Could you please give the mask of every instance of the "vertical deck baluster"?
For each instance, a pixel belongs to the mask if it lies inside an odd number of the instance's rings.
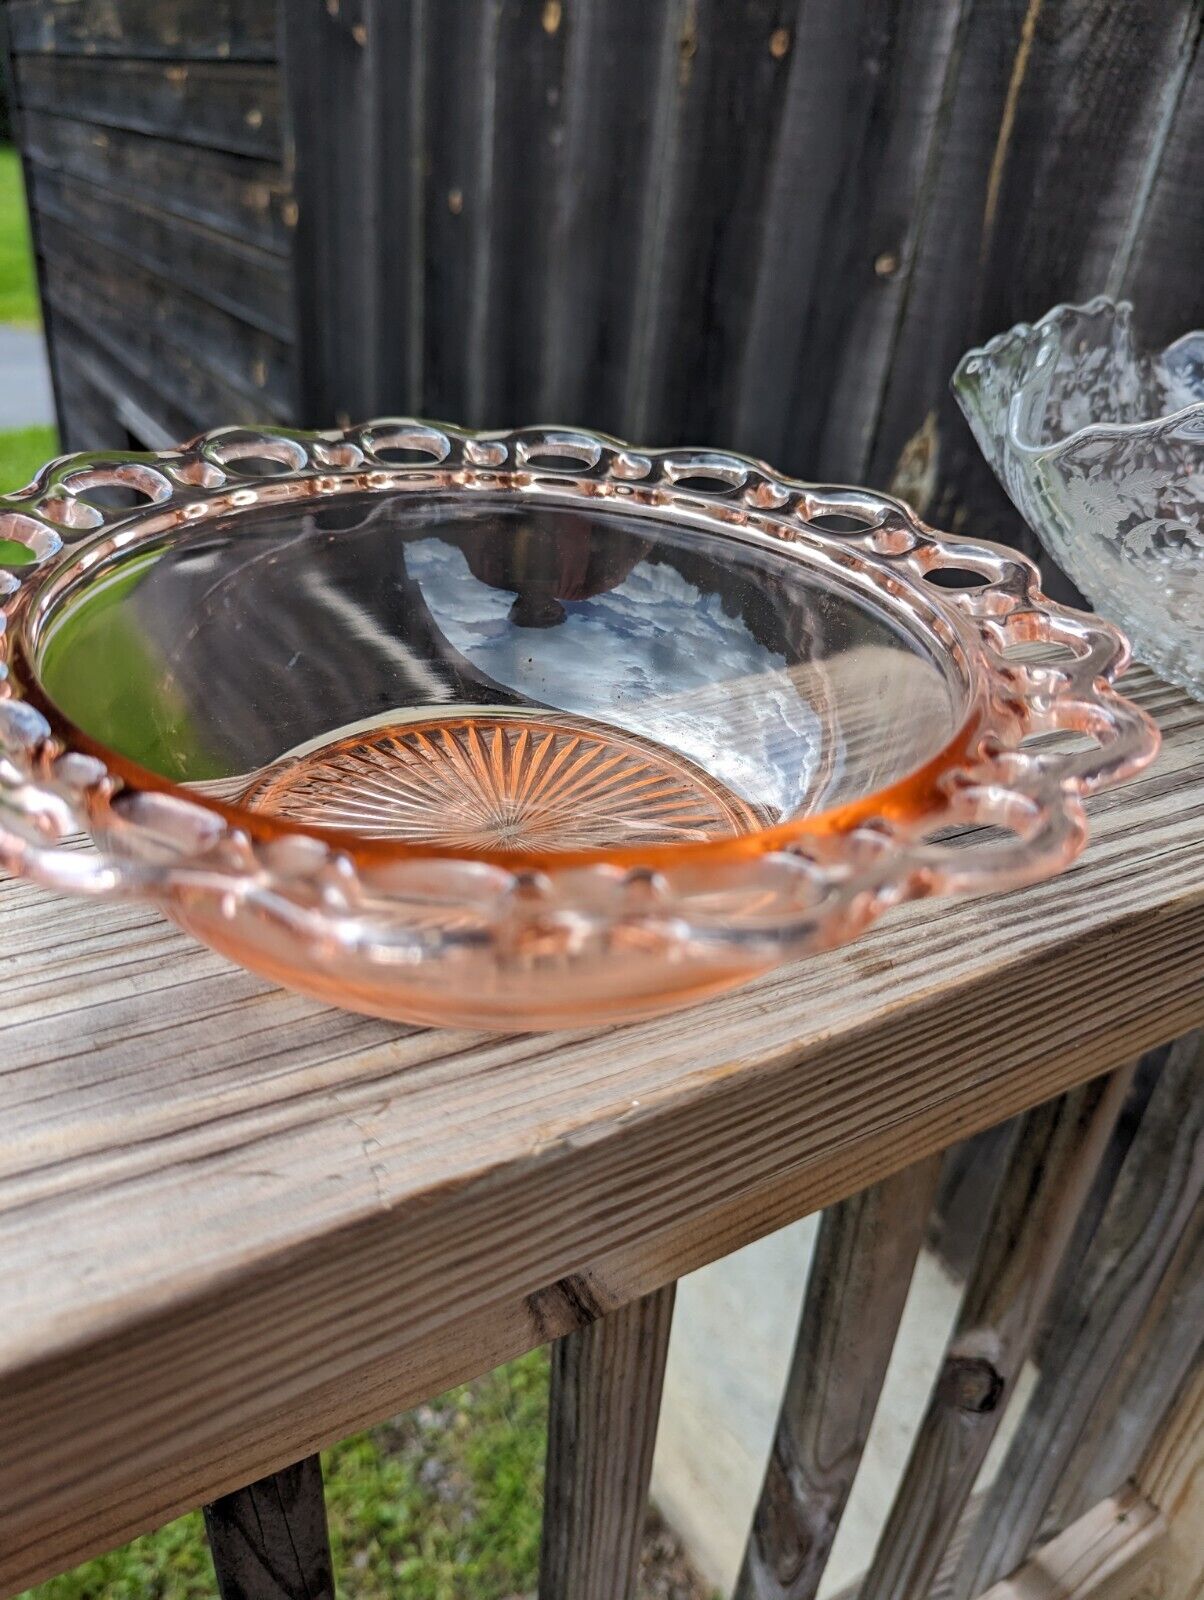
[[[1120,1395],[1107,1396],[1126,1361],[1145,1365],[1154,1354],[1138,1334],[1177,1254],[1189,1259],[1204,1195],[1204,1100],[1199,1093],[1204,1056],[1199,1034],[1178,1041],[1165,1062],[1100,1223],[1045,1343],[1040,1379],[966,1551],[954,1588],[955,1600],[969,1600],[1021,1564],[1035,1543],[1055,1493],[1065,1493],[1068,1463],[1104,1417],[1115,1415]],[[1101,1460],[1098,1448],[1089,1452],[1104,1474],[1082,1509],[1119,1490],[1139,1460],[1176,1385],[1171,1383],[1135,1418],[1120,1447]],[[1191,1287],[1182,1262],[1178,1278],[1183,1288]],[[1162,1319],[1152,1317],[1151,1335]]]
[[[822,1219],[774,1442],[736,1590],[736,1600],[808,1600],[815,1594],[843,1513],[874,1414],[940,1173],[940,1157],[923,1161],[829,1209]]]
[[[1132,1079],[1129,1067],[1033,1110],[1024,1118],[941,1368],[873,1560],[859,1591],[859,1600],[915,1600],[928,1594],[1031,1346],[1080,1209]]]
[[[627,1600],[633,1595],[676,1286],[670,1285],[597,1321],[557,1342],[553,1349],[543,1538],[539,1600]]]
[[[315,1454],[204,1506],[204,1516],[221,1600],[334,1600],[334,1588],[320,1460]]]

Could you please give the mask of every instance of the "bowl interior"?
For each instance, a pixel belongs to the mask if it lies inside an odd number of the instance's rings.
[[[947,744],[964,716],[965,689],[920,622],[896,613],[863,582],[795,547],[605,507],[415,490],[348,494],[331,501],[264,505],[127,546],[63,584],[39,618],[30,654],[42,690],[66,720],[96,742],[165,779],[204,786],[229,801],[360,836],[504,850],[608,847],[732,836],[856,799],[904,777]]]

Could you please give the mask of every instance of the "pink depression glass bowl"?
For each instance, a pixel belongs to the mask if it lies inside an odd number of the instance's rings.
[[[1110,687],[1128,652],[1114,627],[1048,602],[1031,563],[1007,549],[933,533],[902,503],[865,490],[806,486],[740,456],[708,450],[643,451],[590,432],[540,428],[488,434],[387,419],[344,432],[223,429],[163,454],[67,456],[0,505],[4,632],[0,714],[0,860],[50,888],[101,898],[147,898],[206,943],[258,972],[338,1005],[417,1022],[532,1029],[641,1017],[688,1003],[859,933],[891,905],[915,896],[1012,888],[1059,871],[1084,844],[1083,796],[1139,770],[1158,747],[1153,724]]]

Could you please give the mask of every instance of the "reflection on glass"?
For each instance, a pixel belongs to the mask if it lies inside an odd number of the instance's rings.
[[[63,601],[42,633],[38,663],[46,693],[92,738],[170,779],[217,784],[223,795],[303,820],[380,836],[514,847],[629,843],[740,832],[853,798],[900,778],[947,742],[959,716],[955,693],[919,639],[906,636],[858,593],[821,580],[811,567],[727,538],[607,511],[401,495],[347,498],[308,512],[273,507],[121,559]]]

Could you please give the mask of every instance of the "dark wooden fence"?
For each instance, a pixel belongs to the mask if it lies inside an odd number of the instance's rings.
[[[1029,537],[982,462],[946,391],[952,365],[965,347],[1061,300],[1106,291],[1133,295],[1146,336],[1162,340],[1204,319],[1202,0],[440,0],[6,0],[14,92],[30,187],[64,436],[69,446],[164,442],[224,421],[279,419],[319,425],[375,413],[418,413],[486,426],[545,419],[593,426],[654,443],[703,442],[749,450],[798,475],[894,487],[937,523],[1025,544]]]

